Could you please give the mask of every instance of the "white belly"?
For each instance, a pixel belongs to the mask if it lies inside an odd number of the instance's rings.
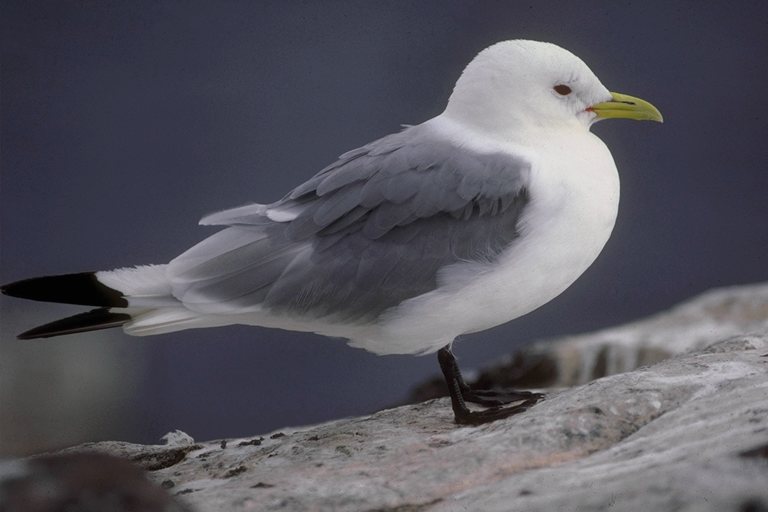
[[[533,163],[528,190],[530,199],[520,222],[521,235],[493,264],[468,262],[451,265],[441,270],[436,290],[408,300],[386,312],[375,324],[330,324],[326,320],[278,317],[258,312],[245,314],[235,322],[229,317],[225,323],[241,323],[301,331],[310,331],[330,336],[347,338],[350,344],[378,354],[408,354],[433,352],[450,343],[459,335],[483,330],[515,319],[547,303],[565,290],[593,263],[607,241],[615,223],[619,197],[619,179],[611,154],[598,138],[585,130],[574,134],[572,130],[559,139],[550,134],[548,146],[538,139],[535,146],[547,148],[529,156]],[[506,146],[496,144],[475,148],[490,151],[504,151]],[[517,145],[509,151],[527,154],[525,146]]]
[[[379,353],[402,353],[431,352],[449,343],[458,335],[483,330],[515,319],[547,303],[565,290],[593,263],[607,241],[615,223],[619,197],[619,181],[615,165],[608,149],[596,136],[587,132],[576,140],[569,137],[553,146],[550,151],[538,155],[531,176],[529,191],[531,200],[521,219],[521,235],[494,264],[464,263],[452,265],[441,272],[438,289],[405,302],[390,312],[374,332],[363,333],[352,344]]]

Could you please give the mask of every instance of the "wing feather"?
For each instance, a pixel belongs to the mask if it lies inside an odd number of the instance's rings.
[[[208,313],[237,313],[260,308],[279,314],[334,318],[338,321],[369,321],[402,301],[436,289],[441,268],[461,262],[491,262],[518,237],[519,220],[528,201],[527,188],[530,167],[526,159],[505,153],[480,154],[454,144],[423,124],[384,138],[342,155],[340,159],[271,205],[249,205],[207,216],[203,222],[230,226],[182,254],[169,265],[174,294],[191,308]]]

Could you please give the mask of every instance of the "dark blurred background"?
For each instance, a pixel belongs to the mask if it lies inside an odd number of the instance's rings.
[[[559,299],[513,323],[467,337],[456,348],[465,368],[478,367],[535,338],[593,330],[651,314],[713,287],[768,279],[768,5],[764,2],[534,2],[444,1],[395,2],[9,1],[2,2],[0,252],[0,283],[40,275],[166,262],[214,230],[196,226],[201,215],[252,201],[271,202],[350,148],[440,113],[464,65],[481,49],[501,39],[528,38],[559,43],[584,59],[608,88],[649,99],[665,113],[665,125],[619,121],[601,123],[593,129],[610,146],[622,176],[622,201],[615,234],[594,266]],[[377,356],[316,335],[240,327],[188,331],[149,338],[132,338],[114,330],[29,343],[14,340],[19,331],[83,309],[0,299],[0,455],[20,454],[88,440],[111,439],[152,442],[176,427],[199,439],[252,435],[282,427],[371,412],[405,399],[410,387],[437,372],[435,357]]]

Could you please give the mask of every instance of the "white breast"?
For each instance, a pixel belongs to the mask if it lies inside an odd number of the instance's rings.
[[[619,182],[615,164],[606,146],[594,134],[585,131],[550,137],[548,145],[537,140],[537,146],[546,148],[534,155],[529,191],[531,200],[521,220],[521,235],[494,264],[462,263],[445,268],[440,277],[440,287],[434,291],[407,301],[391,312],[380,326],[381,343],[373,339],[352,343],[378,353],[400,353],[431,352],[449,343],[458,335],[482,330],[510,321],[539,307],[556,297],[575,281],[594,261],[607,241],[615,223],[619,197]]]

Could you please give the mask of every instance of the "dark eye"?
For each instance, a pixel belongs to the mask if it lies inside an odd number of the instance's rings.
[[[564,96],[569,95],[572,91],[572,90],[569,86],[562,84],[558,85],[555,85],[553,89],[559,94]]]

